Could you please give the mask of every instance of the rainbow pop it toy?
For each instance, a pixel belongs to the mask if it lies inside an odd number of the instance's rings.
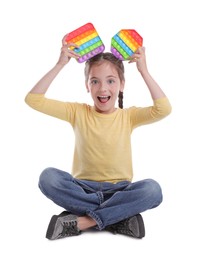
[[[121,60],[127,60],[143,43],[143,39],[135,30],[131,29],[121,29],[111,40],[111,51],[114,55],[115,56]]]
[[[70,32],[66,38],[66,42],[70,43],[71,42],[76,44],[80,47],[78,48],[71,47],[76,53],[80,54],[81,57],[76,60],[80,63],[81,63],[98,54],[104,51],[105,47],[102,41],[92,23],[88,23],[86,24],[71,32]]]

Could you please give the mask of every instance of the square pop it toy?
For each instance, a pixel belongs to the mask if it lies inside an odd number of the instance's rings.
[[[94,24],[88,23],[86,24],[71,32],[70,32],[66,38],[66,42],[70,43],[71,42],[76,44],[80,47],[78,48],[71,47],[76,53],[80,54],[81,57],[76,60],[80,63],[81,63],[98,54],[104,51],[105,47],[102,41],[93,25]]]
[[[121,29],[111,40],[111,51],[114,55],[115,56],[121,60],[127,60],[143,43],[143,39],[135,30],[131,29]]]

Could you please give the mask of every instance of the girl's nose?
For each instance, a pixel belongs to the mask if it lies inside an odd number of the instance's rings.
[[[105,83],[101,83],[100,90],[102,91],[106,91],[107,89],[107,87]]]

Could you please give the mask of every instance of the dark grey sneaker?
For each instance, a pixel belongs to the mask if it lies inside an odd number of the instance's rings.
[[[78,229],[77,224],[77,216],[70,213],[66,211],[63,211],[61,214],[52,216],[52,217],[48,226],[47,232],[46,234],[46,238],[53,240],[70,236],[72,236],[78,235],[82,232]]]
[[[129,218],[114,224],[110,225],[105,228],[105,230],[109,231],[115,234],[122,234],[134,237],[135,238],[141,238],[145,236],[145,229],[143,219],[141,215],[139,214],[136,215]]]

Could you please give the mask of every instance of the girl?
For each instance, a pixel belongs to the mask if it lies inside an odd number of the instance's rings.
[[[132,182],[133,175],[131,149],[131,132],[138,126],[155,122],[167,116],[171,111],[171,106],[166,96],[149,72],[147,67],[144,47],[139,48],[130,58],[129,63],[135,62],[140,73],[152,97],[153,105],[144,108],[132,107],[122,109],[124,87],[125,83],[123,62],[110,53],[101,53],[88,60],[85,65],[85,81],[86,87],[93,100],[93,106],[85,104],[58,101],[46,98],[45,94],[58,73],[68,64],[71,58],[78,58],[78,54],[71,50],[70,46],[79,47],[74,44],[66,42],[66,35],[62,41],[61,53],[57,63],[32,89],[27,95],[25,100],[28,105],[37,110],[46,114],[69,122],[73,128],[76,140],[74,153],[72,174],[51,167],[44,170],[40,175],[39,186],[42,192],[55,203],[65,209],[61,214],[52,216],[48,226],[46,237],[51,240],[80,234],[85,230],[94,227],[99,230],[106,230],[131,236],[137,238],[141,238],[145,236],[144,222],[140,213],[158,206],[162,201],[162,193],[160,185],[154,180],[150,179]],[[119,109],[115,104],[119,96]]]

